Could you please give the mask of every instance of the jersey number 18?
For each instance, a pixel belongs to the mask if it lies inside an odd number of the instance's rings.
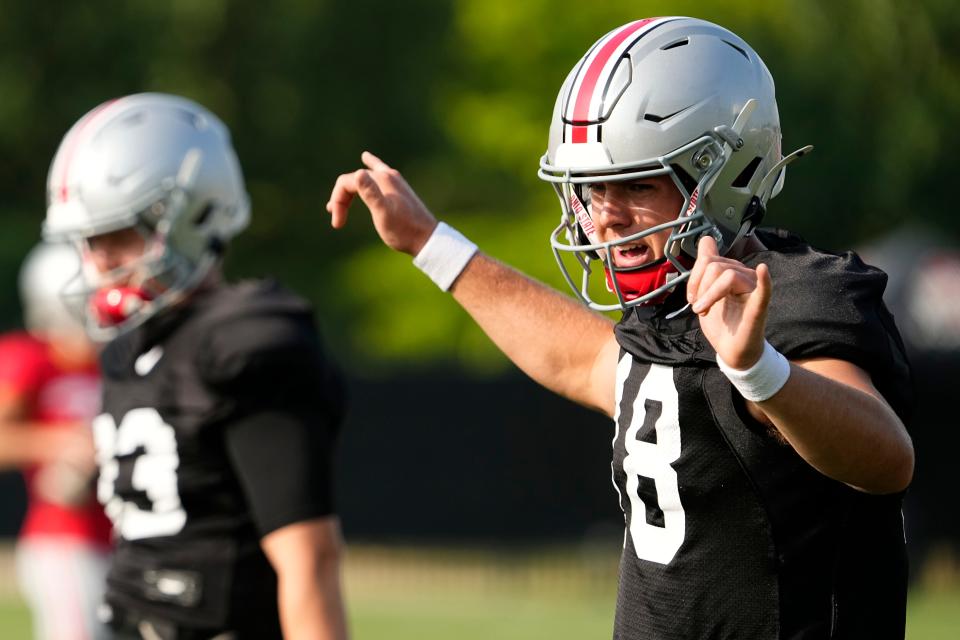
[[[682,544],[685,536],[685,513],[680,500],[677,473],[671,464],[681,456],[681,438],[679,420],[679,398],[670,367],[652,364],[640,385],[632,406],[632,420],[626,425],[620,425],[621,397],[627,377],[634,368],[632,357],[626,353],[619,362],[617,376],[617,419],[618,431],[625,428],[624,443],[626,453],[623,462],[631,515],[627,525],[637,556],[641,559],[668,565]]]

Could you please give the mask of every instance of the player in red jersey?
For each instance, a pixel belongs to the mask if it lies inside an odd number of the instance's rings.
[[[81,640],[110,637],[95,615],[101,601],[111,537],[109,523],[93,496],[94,458],[90,421],[99,409],[99,380],[94,349],[59,298],[59,293],[79,271],[77,251],[67,245],[39,245],[26,258],[19,277],[26,330],[0,335],[0,466],[23,468],[28,495],[28,508],[16,547],[17,571],[22,590],[32,610],[36,639]]]

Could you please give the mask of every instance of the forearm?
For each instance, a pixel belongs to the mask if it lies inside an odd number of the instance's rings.
[[[416,264],[445,290],[453,281],[452,294],[501,350],[530,377],[547,388],[576,402],[601,410],[609,415],[613,413],[617,347],[613,332],[613,323],[555,291],[480,253],[473,244],[443,228],[397,171],[372,154],[364,152],[362,159],[367,168],[340,175],[327,205],[334,228],[345,225],[350,202],[358,195],[367,206],[377,232],[388,247],[415,257]],[[433,238],[439,241],[431,247]]]
[[[913,450],[911,441],[901,421],[886,403],[869,392],[828,378],[792,362],[790,376],[783,388],[770,398],[755,404],[797,452],[812,466],[825,475],[868,493],[894,493],[902,490],[909,484],[913,471]]]
[[[348,637],[345,611],[339,576],[339,556],[331,552],[315,562],[309,562],[295,571],[286,571],[279,577],[278,592],[278,602],[283,633],[286,640],[342,640]]]
[[[347,626],[339,575],[342,544],[337,516],[327,516],[284,526],[268,534],[261,540],[261,544],[278,577],[278,604],[282,629],[287,640],[344,640],[347,636]]]
[[[28,422],[10,421],[0,421],[0,469],[9,469],[32,464],[38,464],[46,462],[53,458],[59,445],[55,438],[56,434],[40,425],[33,424]]]
[[[541,385],[573,401],[610,413],[613,405],[614,383],[612,376],[616,355],[612,321],[590,310],[568,297],[479,252],[470,262],[453,285],[452,294],[497,346],[524,372]],[[604,360],[611,358],[610,366],[604,368]]]

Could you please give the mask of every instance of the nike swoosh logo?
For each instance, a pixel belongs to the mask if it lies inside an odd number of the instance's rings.
[[[134,367],[135,372],[142,377],[148,374],[155,366],[163,356],[163,350],[161,346],[157,345],[141,355],[135,360]]]

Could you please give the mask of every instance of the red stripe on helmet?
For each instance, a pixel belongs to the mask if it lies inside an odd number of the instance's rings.
[[[581,83],[575,104],[573,116],[573,123],[589,122],[589,109],[592,97],[603,69],[619,46],[628,38],[644,27],[661,18],[649,18],[627,24],[618,32],[607,41],[593,59],[588,68]],[[587,142],[586,129],[583,128],[582,139],[578,139],[576,132],[578,127],[574,127],[573,142]]]
[[[574,143],[584,143],[588,141],[587,131],[587,127],[583,126],[573,126],[571,132],[571,141]]]
[[[76,125],[76,130],[70,137],[64,150],[64,155],[60,175],[59,198],[60,202],[66,202],[69,194],[68,181],[72,160],[81,139],[83,133],[104,110],[111,105],[117,102],[117,98],[106,102],[96,107]]]

